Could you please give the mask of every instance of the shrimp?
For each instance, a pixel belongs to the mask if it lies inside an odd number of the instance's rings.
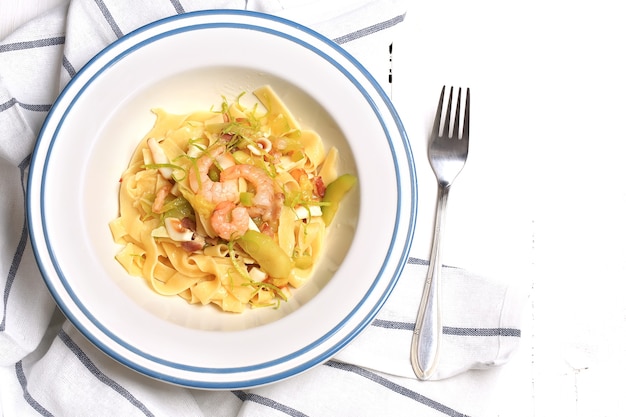
[[[239,196],[239,190],[238,183],[236,179],[225,181],[213,182],[208,175],[209,170],[213,163],[216,155],[207,154],[198,159],[197,164],[197,170],[192,167],[189,171],[189,186],[194,193],[201,196],[210,203],[216,203],[224,201],[230,201],[234,202],[238,200]]]
[[[273,219],[276,214],[275,206],[276,194],[274,190],[274,185],[273,181],[263,169],[252,165],[243,164],[234,165],[221,172],[220,179],[221,182],[230,181],[235,181],[239,178],[243,178],[253,186],[255,190],[255,194],[252,200],[253,206],[247,209],[251,217],[256,217],[258,216],[267,221]]]
[[[169,195],[173,187],[172,184],[168,182],[161,188],[160,188],[155,197],[152,207],[152,212],[159,214],[163,212],[164,205],[166,197]]]
[[[211,225],[218,236],[226,240],[236,239],[242,236],[248,230],[249,220],[249,216],[247,210],[241,206],[236,206],[232,201],[223,201],[218,203],[211,216]]]

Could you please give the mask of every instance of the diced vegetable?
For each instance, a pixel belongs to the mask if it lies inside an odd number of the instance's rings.
[[[240,202],[243,206],[247,207],[251,207],[253,204],[253,200],[254,194],[250,192],[241,192],[240,195]]]
[[[337,211],[340,202],[351,188],[356,184],[356,176],[349,174],[345,174],[340,176],[328,185],[326,189],[325,194],[322,200],[326,204],[321,206],[322,212],[322,218],[326,226],[330,225]]]
[[[277,278],[287,278],[292,268],[292,262],[290,258],[271,237],[259,232],[252,230],[248,230],[237,242],[242,248],[246,252],[260,265],[261,269],[265,270],[270,276]]]
[[[193,209],[189,202],[183,197],[178,197],[173,200],[166,203],[163,208],[165,218],[170,217],[174,217],[180,219],[187,217],[192,217],[194,213]]]

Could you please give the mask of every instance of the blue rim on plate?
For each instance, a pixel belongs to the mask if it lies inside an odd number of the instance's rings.
[[[417,212],[417,182],[411,148],[400,118],[382,88],[361,64],[341,47],[311,29],[281,18],[256,12],[233,10],[211,10],[182,14],[160,20],[133,31],[105,48],[86,64],[64,89],[50,111],[43,126],[31,160],[27,206],[31,239],[35,255],[45,282],[60,308],[81,333],[102,351],[117,361],[147,376],[178,385],[204,389],[232,389],[249,388],[279,381],[298,374],[329,359],[351,341],[373,320],[393,289],[405,265],[412,240]],[[48,235],[48,223],[55,220],[47,217],[45,202],[46,185],[49,159],[65,119],[86,89],[117,62],[151,44],[184,32],[219,28],[242,29],[264,33],[287,40],[307,49],[337,69],[362,95],[378,118],[393,154],[398,200],[392,242],[378,271],[367,294],[347,316],[314,342],[288,355],[249,366],[235,367],[196,367],[152,356],[125,342],[98,321],[75,294],[65,278],[64,267],[58,261]],[[362,312],[363,304],[372,293],[378,298]],[[346,333],[336,339],[337,332],[354,319]],[[232,378],[222,380],[213,376],[232,374]],[[358,78],[365,80],[367,84],[363,85]]]

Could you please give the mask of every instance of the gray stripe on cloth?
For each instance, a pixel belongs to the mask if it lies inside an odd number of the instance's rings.
[[[419,258],[409,257],[407,261],[407,264],[418,265],[429,265],[429,261],[425,260]]]
[[[183,7],[179,1],[177,0],[170,0],[170,1],[174,7],[177,14],[181,14],[185,13],[185,11]]]
[[[445,327],[444,325],[443,332],[444,334],[460,336],[494,336],[517,337],[521,337],[521,330],[513,328],[474,328],[452,327]]]
[[[453,327],[443,326],[443,334],[461,336],[488,337],[498,336],[513,337],[521,337],[521,330],[513,328],[477,328]],[[404,330],[413,331],[416,323],[374,319],[371,324],[372,326],[377,327],[395,330]]]
[[[12,107],[16,105],[26,110],[37,112],[45,112],[49,111],[52,105],[48,104],[30,104],[19,102],[16,98],[12,98],[4,103],[0,103],[0,113],[7,110]]]
[[[29,392],[27,387],[28,383],[22,365],[22,361],[20,361],[15,364],[15,370],[16,376],[20,384],[23,393],[23,397],[30,406],[36,411],[43,416],[50,417],[55,416],[33,398]]]
[[[111,14],[107,7],[102,0],[94,0],[96,4],[102,13],[115,35],[119,39],[124,35]]]
[[[404,396],[430,408],[438,411],[450,417],[468,417],[468,416],[440,403],[422,395],[414,391],[393,382],[373,372],[357,366],[331,360],[324,365],[337,369],[356,374],[388,389],[400,395]]]
[[[415,327],[415,323],[384,320],[380,319],[376,319],[372,321],[371,325],[375,327],[397,330],[406,330],[413,331],[414,327]]]
[[[86,368],[100,381],[114,390],[145,415],[149,417],[154,417],[154,414],[140,401],[135,397],[126,389],[118,383],[100,371],[87,355],[70,337],[62,328],[58,334],[58,338],[69,348]]]
[[[72,78],[76,75],[77,72],[73,66],[69,61],[65,55],[63,55],[63,59],[62,62],[63,68],[65,68],[69,75],[71,79]]]
[[[235,390],[230,392],[236,396],[236,397],[242,401],[245,401],[246,397],[247,394],[243,391],[239,390]]]
[[[279,411],[289,416],[296,417],[307,417],[307,415],[299,411],[276,401],[260,395],[252,393],[246,393],[242,391],[232,391],[237,397],[243,401],[248,401],[263,405],[274,410]]]
[[[405,14],[403,14],[390,19],[352,32],[334,39],[332,40],[338,44],[343,44],[370,35],[379,31],[387,29],[392,27],[402,22],[405,18]]]
[[[428,260],[420,259],[422,258],[409,257],[407,261],[407,264],[412,265],[421,265],[426,266],[430,265]],[[453,266],[446,265],[442,265],[443,268],[459,269],[457,267]]]
[[[0,45],[0,53],[6,52],[44,47],[56,45],[61,45],[65,43],[65,39],[64,35],[59,37],[45,38],[29,41],[10,43]]]
[[[4,332],[6,328],[6,321],[8,300],[10,295],[12,286],[15,281],[16,275],[24,253],[28,239],[28,232],[26,215],[24,215],[22,229],[19,241],[11,262],[3,294],[3,306],[4,304],[2,320],[0,323],[0,332]],[[29,155],[19,164],[20,174],[20,180],[22,189],[24,205],[26,205],[26,185],[27,177],[26,172],[30,162],[31,156]]]

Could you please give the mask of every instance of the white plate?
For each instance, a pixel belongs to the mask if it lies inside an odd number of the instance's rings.
[[[188,387],[210,389],[247,388],[275,382],[298,374],[332,357],[364,329],[387,299],[405,263],[413,233],[417,203],[417,186],[410,148],[401,121],[382,89],[358,62],[333,42],[298,24],[258,13],[225,10],[190,13],[154,22],[116,41],[91,60],[65,88],[47,117],[31,160],[28,197],[31,238],[42,276],[59,306],[69,319],[97,347],[117,361],[149,377]],[[255,309],[239,315],[221,313],[216,308],[192,306],[177,297],[167,298],[153,293],[141,278],[128,276],[113,257],[119,249],[113,242],[107,225],[117,214],[118,180],[139,141],[155,121],[149,109],[160,106],[172,112],[186,112],[221,103],[221,96],[232,97],[264,84],[271,84],[304,126],[318,130],[327,145],[337,145],[342,156],[340,171],[357,173],[359,184],[344,203],[329,235],[325,258],[307,286],[294,291],[293,298],[278,309]]]

